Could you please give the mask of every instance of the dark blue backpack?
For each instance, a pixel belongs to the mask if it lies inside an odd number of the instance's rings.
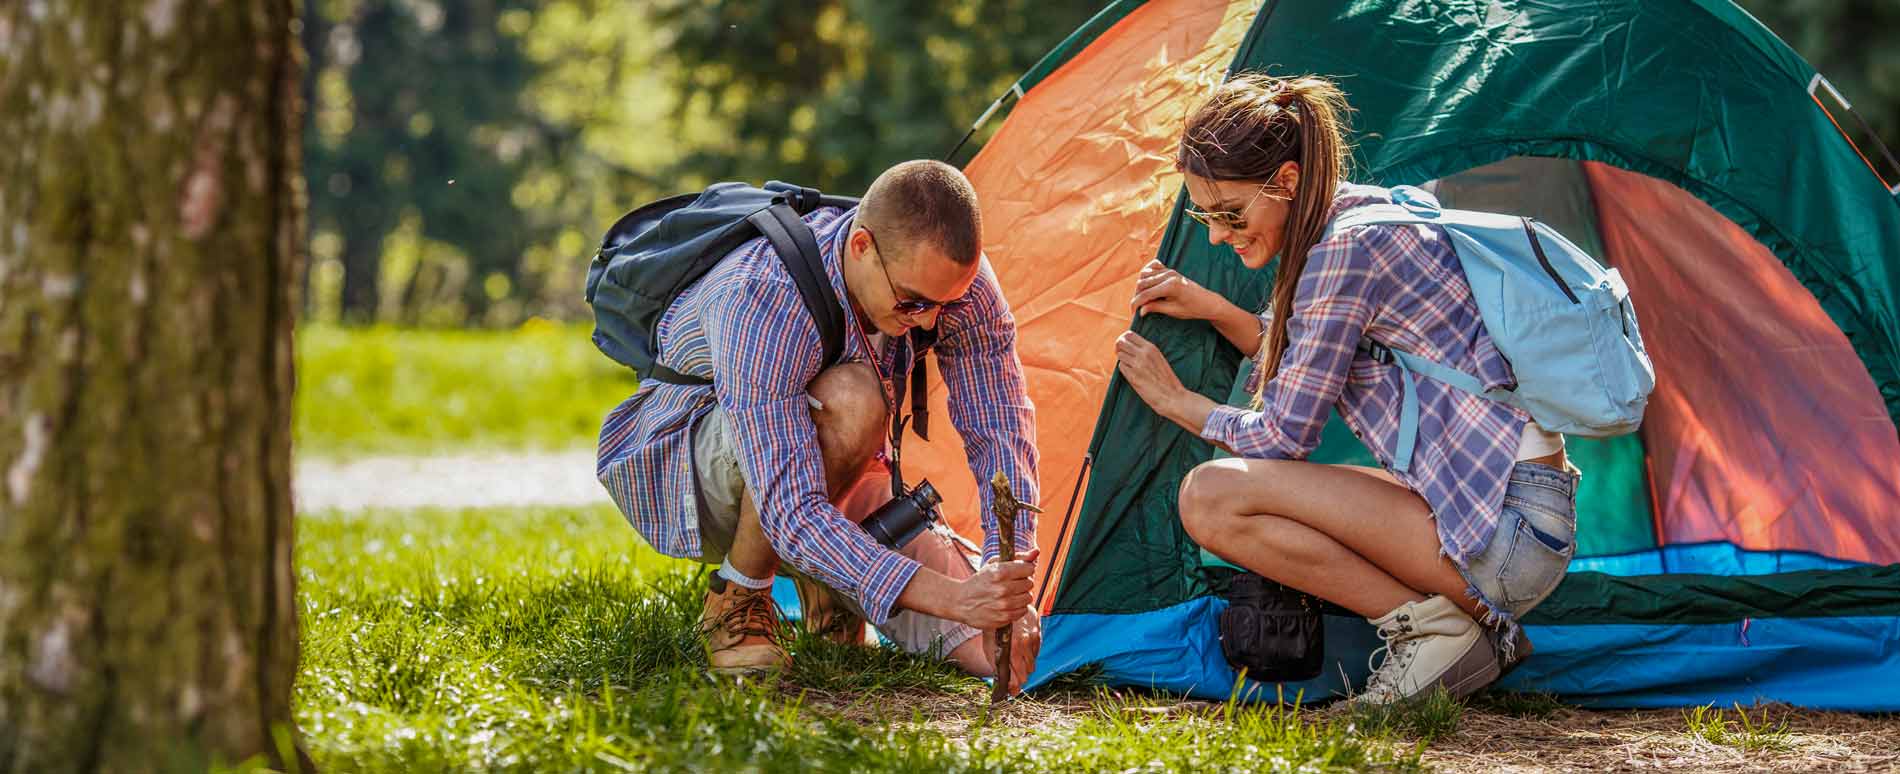
[[[763,236],[769,240],[795,283],[823,342],[823,363],[828,367],[840,360],[845,332],[844,309],[829,281],[812,229],[801,217],[821,207],[857,207],[857,198],[825,195],[816,190],[774,181],[761,188],[734,182],[716,184],[697,194],[684,194],[646,204],[624,215],[610,228],[589,267],[584,296],[595,312],[594,344],[608,357],[635,370],[641,379],[689,385],[712,384],[709,379],[678,372],[658,361],[657,329],[664,313],[679,295],[747,241]],[[924,372],[922,355],[934,342],[934,332],[913,331],[911,381],[915,430],[927,439],[927,413],[922,409]],[[897,380],[901,404],[905,380]]]
[[[844,312],[825,274],[814,235],[801,217],[822,206],[855,208],[856,198],[824,196],[817,191],[774,181],[762,189],[742,183],[718,183],[700,193],[675,196],[644,205],[621,217],[608,231],[589,268],[585,296],[595,313],[594,344],[610,358],[635,370],[642,378],[682,384],[709,384],[709,380],[676,372],[657,361],[657,327],[668,306],[685,290],[746,241],[767,236],[795,283],[824,343],[824,364],[833,364],[843,350]]]

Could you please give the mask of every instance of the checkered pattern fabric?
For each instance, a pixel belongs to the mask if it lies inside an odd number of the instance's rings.
[[[822,345],[795,285],[767,240],[757,239],[743,245],[677,299],[659,324],[660,361],[681,373],[711,377],[715,386],[690,386],[648,381],[607,416],[599,437],[597,476],[630,522],[658,551],[675,557],[701,556],[691,438],[693,424],[716,404],[726,412],[748,490],[760,508],[763,529],[784,561],[858,600],[873,623],[883,625],[918,564],[879,545],[827,501],[822,465],[805,389],[821,369]],[[947,390],[950,418],[965,444],[972,473],[984,483],[1001,469],[1020,500],[1035,504],[1039,493],[1033,407],[1027,396],[1015,345],[1015,323],[987,262],[966,297],[939,315],[939,339],[934,351]],[[824,207],[807,216],[838,298],[847,299],[840,266],[844,245],[856,212]],[[885,373],[899,379],[910,360],[906,338],[887,340],[877,355]],[[997,533],[984,486],[985,560],[998,554]],[[1035,514],[1024,512],[1016,524],[1020,551],[1034,546]],[[868,361],[867,337],[846,335],[846,358]]]
[[[1208,418],[1201,435],[1243,457],[1303,459],[1315,448],[1332,406],[1388,470],[1397,446],[1403,375],[1397,366],[1379,363],[1357,350],[1364,338],[1454,366],[1479,378],[1486,388],[1515,385],[1514,373],[1487,333],[1447,232],[1433,226],[1387,225],[1346,229],[1313,247],[1299,282],[1288,327],[1288,347],[1279,371],[1268,383],[1261,412],[1221,406]],[[1528,414],[1425,378],[1416,383],[1420,409],[1418,439],[1410,472],[1393,474],[1425,499],[1434,515],[1445,554],[1462,566],[1489,542],[1499,520],[1505,490]],[[1344,186],[1334,201],[1333,215],[1364,205],[1390,201],[1385,188]]]

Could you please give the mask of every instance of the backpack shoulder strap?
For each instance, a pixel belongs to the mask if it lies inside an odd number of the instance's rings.
[[[1440,223],[1445,212],[1430,194],[1416,187],[1400,185],[1387,189],[1390,202],[1373,203],[1354,207],[1335,217],[1328,225],[1326,230],[1328,234],[1351,227],[1380,224],[1425,224]]]
[[[749,216],[748,220],[770,241],[796,286],[819,333],[823,349],[821,368],[831,366],[842,355],[845,327],[842,307],[825,271],[815,236],[793,207],[782,200]]]
[[[927,396],[928,366],[925,357],[928,351],[935,346],[938,336],[938,329],[913,328],[908,334],[910,363],[907,388],[904,379],[899,379],[895,385],[895,402],[901,407],[907,392],[911,398],[911,414],[910,427],[925,441],[929,441],[929,409]],[[893,437],[901,436],[902,426],[897,416],[893,416]]]
[[[1420,376],[1430,378],[1475,396],[1523,408],[1512,391],[1504,389],[1486,390],[1477,378],[1448,365],[1404,351],[1392,348],[1366,337],[1358,346],[1359,352],[1382,364],[1395,365],[1401,372],[1402,392],[1400,410],[1400,423],[1391,467],[1398,472],[1408,472],[1416,445],[1419,422],[1419,402],[1416,390],[1416,379]]]
[[[1328,235],[1344,229],[1358,226],[1403,224],[1432,225],[1448,228],[1481,229],[1517,229],[1524,219],[1517,216],[1494,213],[1420,206],[1414,203],[1398,204],[1379,203],[1353,208],[1335,218],[1327,227]]]

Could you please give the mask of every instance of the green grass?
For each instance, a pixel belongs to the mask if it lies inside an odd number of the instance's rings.
[[[592,447],[606,412],[635,391],[633,373],[600,354],[589,340],[589,328],[533,321],[513,331],[416,330],[376,327],[303,326],[297,334],[296,452],[319,456],[448,453],[469,449],[563,449]]]
[[[1521,692],[1491,690],[1471,698],[1471,705],[1476,708],[1523,719],[1543,719],[1552,717],[1569,708],[1555,694],[1547,691]]]
[[[1356,730],[1376,735],[1399,734],[1426,744],[1455,732],[1463,718],[1465,705],[1441,687],[1407,700],[1385,705],[1363,705],[1355,707],[1349,712],[1352,727]]]
[[[1737,748],[1747,752],[1766,750],[1785,750],[1791,747],[1786,719],[1776,723],[1771,720],[1768,707],[1762,707],[1760,719],[1751,718],[1748,712],[1737,704],[1733,706],[1738,717],[1732,724],[1725,711],[1708,704],[1683,712],[1687,732],[1691,735],[1713,744]]]
[[[691,631],[703,591],[703,570],[646,550],[612,508],[317,513],[299,518],[298,564],[303,640],[296,713],[305,744],[324,771],[914,770],[929,771],[1273,770],[1294,771],[1415,770],[1420,764],[1377,733],[1350,730],[1342,721],[1316,722],[1289,705],[1203,705],[1161,715],[1129,711],[1134,694],[1071,683],[1095,697],[1064,722],[1021,727],[981,710],[985,684],[932,661],[882,649],[844,647],[801,634],[791,639],[795,668],[775,683],[713,681],[703,673],[703,653]]]

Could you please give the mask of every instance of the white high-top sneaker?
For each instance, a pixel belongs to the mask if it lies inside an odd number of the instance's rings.
[[[1495,681],[1499,675],[1499,663],[1494,648],[1476,621],[1440,594],[1419,602],[1407,603],[1376,619],[1367,619],[1377,627],[1379,636],[1386,642],[1384,660],[1373,673],[1364,692],[1351,699],[1356,704],[1387,704],[1414,697],[1441,685],[1455,698],[1466,697]]]

